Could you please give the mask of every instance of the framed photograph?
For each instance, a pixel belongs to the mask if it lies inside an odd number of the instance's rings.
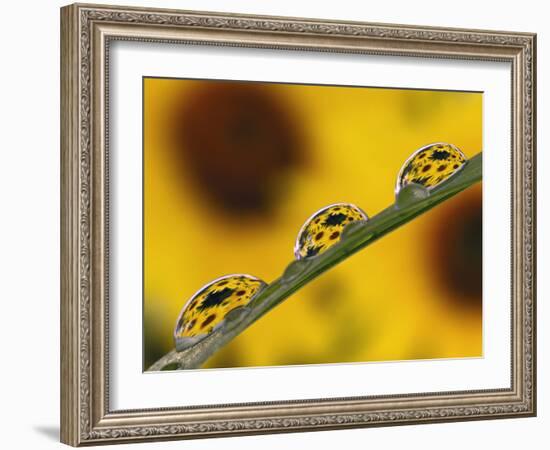
[[[61,441],[69,445],[84,445],[528,416],[536,415],[535,256],[536,246],[535,134],[536,36],[530,33],[457,29],[75,4],[61,9],[61,239]]]

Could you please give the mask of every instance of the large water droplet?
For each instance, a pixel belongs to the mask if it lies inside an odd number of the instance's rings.
[[[397,180],[395,190],[396,196],[402,188],[412,183],[425,187],[429,190],[433,188],[459,171],[466,164],[466,158],[459,148],[451,144],[445,143],[434,143],[423,147],[415,151],[405,162],[401,168]]]
[[[193,345],[200,341],[217,329],[221,327],[228,315],[232,321],[239,317],[240,313],[229,314],[234,310],[239,308],[240,312],[246,312],[244,308],[260,290],[266,286],[265,282],[253,276],[241,274],[234,274],[219,278],[209,283],[194,294],[185,304],[180,313],[175,327],[174,334],[176,349],[180,351]]]
[[[368,217],[362,210],[353,204],[345,203],[340,203],[327,206],[314,214],[305,222],[298,234],[294,250],[295,257],[298,259],[314,257],[324,252],[339,241],[344,227],[353,222],[360,221],[367,221]]]

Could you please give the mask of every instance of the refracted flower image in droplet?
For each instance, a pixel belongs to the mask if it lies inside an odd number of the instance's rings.
[[[460,149],[454,145],[441,142],[427,145],[415,151],[406,161],[401,168],[398,176],[395,190],[396,194],[405,186],[412,183],[431,189],[450,177],[462,168],[465,164],[467,159]]]
[[[294,253],[297,259],[312,257],[321,254],[331,247],[339,241],[344,227],[350,223],[358,221],[368,221],[368,215],[356,206],[348,203],[338,203],[326,207],[313,214],[303,225],[299,233],[295,244]]]
[[[180,351],[191,346],[203,339],[223,324],[225,318],[231,311],[246,306],[261,289],[266,286],[265,282],[253,276],[242,274],[234,274],[221,277],[211,282],[202,288],[189,299],[182,309],[176,323],[174,334],[176,349]]]

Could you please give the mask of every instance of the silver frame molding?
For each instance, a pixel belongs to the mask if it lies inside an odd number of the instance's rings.
[[[320,430],[389,425],[530,416],[536,415],[536,339],[535,280],[536,242],[535,99],[536,35],[528,33],[458,29],[227,14],[76,4],[61,8],[61,441],[74,446],[157,440]],[[109,409],[108,382],[108,205],[108,71],[109,43],[115,40],[129,40],[211,45],[461,59],[505,61],[512,64],[512,135],[512,220],[511,229],[512,251],[512,324],[511,387],[506,389],[309,400],[148,410],[114,411]]]

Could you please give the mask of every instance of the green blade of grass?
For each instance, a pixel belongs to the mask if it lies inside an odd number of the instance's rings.
[[[318,256],[291,262],[281,277],[271,283],[256,295],[246,307],[226,318],[224,325],[191,347],[179,352],[174,349],[161,358],[147,370],[158,371],[169,365],[171,368],[178,364],[180,369],[195,369],[200,367],[207,359],[269,311],[285,300],[295,292],[321,274],[363,248],[442,202],[480,181],[482,176],[482,154],[479,153],[468,161],[462,169],[444,182],[432,189],[429,196],[422,198],[414,198],[391,205],[366,222],[353,223],[345,229],[340,241]]]

